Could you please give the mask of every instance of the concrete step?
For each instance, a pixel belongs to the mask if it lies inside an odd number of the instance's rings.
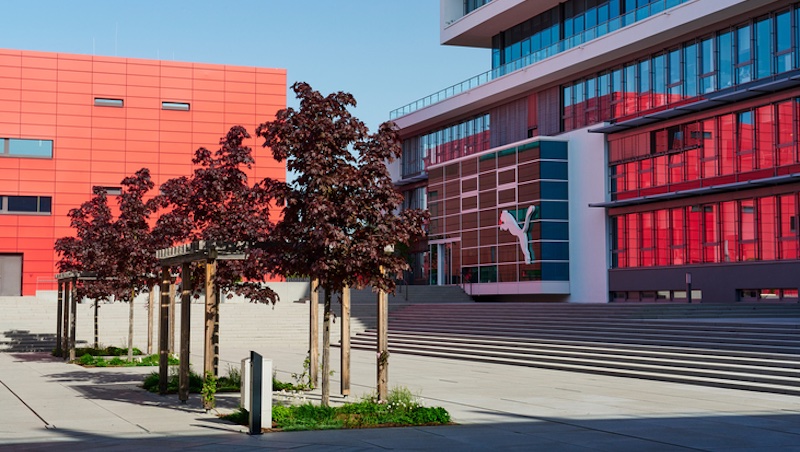
[[[470,305],[412,305],[390,314],[389,347],[391,352],[499,363],[726,387],[800,395],[800,320],[789,321],[800,313],[796,306],[752,306],[696,307],[692,305],[641,306],[619,305],[589,306],[510,303],[474,303]],[[352,339],[353,348],[375,349],[375,331],[370,329]],[[672,320],[649,319],[648,314]],[[757,323],[752,319],[757,317],[768,323]]]
[[[480,355],[470,354],[463,351],[453,352],[434,349],[432,350],[406,349],[389,345],[390,352],[453,359],[460,359],[480,362],[527,366],[530,367],[622,377],[646,379],[745,390],[800,396],[800,380],[787,378],[768,380],[757,375],[739,373],[735,374],[739,379],[728,377],[725,373],[698,372],[692,369],[682,371],[671,368],[664,369],[654,366],[629,369],[600,365],[589,365],[586,361],[560,362],[552,362],[544,360],[522,360],[511,357],[499,355]]]

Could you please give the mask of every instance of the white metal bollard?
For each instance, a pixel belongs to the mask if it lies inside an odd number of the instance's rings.
[[[250,410],[251,404],[250,394],[251,392],[251,372],[250,357],[241,360],[241,375],[240,398],[240,406],[245,409]]]

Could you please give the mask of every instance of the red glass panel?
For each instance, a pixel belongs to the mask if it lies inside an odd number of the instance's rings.
[[[754,201],[751,199],[740,201],[739,208],[740,238],[740,252],[739,261],[752,261],[758,259],[757,250],[755,211]]]
[[[795,139],[795,128],[794,124],[793,113],[797,104],[795,100],[782,102],[777,105],[777,144],[778,142],[777,157],[779,166],[791,164],[796,161],[795,150],[796,146]]]
[[[700,149],[692,149],[685,152],[685,156],[686,178],[687,181],[694,181],[700,179]]]
[[[626,229],[627,235],[627,249],[628,267],[639,267],[639,227],[638,223],[639,215],[634,213],[626,215],[626,219],[627,225]]]
[[[639,178],[639,189],[647,188],[651,187],[653,179],[652,166],[652,159],[645,159],[640,161]]]
[[[702,122],[702,127],[701,154],[702,178],[708,178],[718,176],[718,165],[716,139],[717,134],[716,127],[716,122],[713,118]]]
[[[736,201],[727,201],[720,204],[720,212],[722,239],[722,260],[725,262],[733,262],[738,260],[738,228],[736,222]]]
[[[654,237],[655,233],[653,212],[643,212],[641,215],[641,266],[648,267],[655,265],[655,246]]]
[[[701,263],[701,230],[702,214],[700,206],[688,206],[686,219],[687,235],[686,239],[688,246],[688,257],[687,261],[690,263]]]
[[[684,157],[683,153],[677,153],[669,155],[669,183],[674,184],[679,183],[685,181]]]
[[[717,209],[717,204],[709,204],[703,206],[703,261],[711,263],[720,262],[719,243],[719,226],[716,213]]]
[[[739,173],[751,171],[755,168],[754,149],[753,137],[754,133],[753,113],[750,111],[745,111],[738,114],[737,129],[736,135],[737,139],[738,169]]]
[[[674,265],[681,265],[685,263],[685,239],[684,234],[685,230],[684,217],[684,208],[677,208],[675,209],[670,209],[671,225],[671,263]]]
[[[719,155],[720,161],[720,175],[734,174],[734,116],[730,114],[719,117],[719,143],[720,151]]]
[[[667,175],[668,173],[668,157],[665,155],[653,158],[653,166],[654,182],[654,186],[662,186],[667,185],[668,181]]]
[[[774,105],[767,105],[758,108],[756,111],[756,141],[758,157],[758,167],[762,169],[774,167],[775,160],[774,156],[775,148],[774,120],[773,116]]]
[[[794,194],[779,196],[779,204],[780,212],[779,229],[780,259],[796,259],[798,256],[798,223],[796,195]]]
[[[638,162],[629,162],[625,164],[626,182],[626,191],[632,191],[637,189]]]
[[[769,196],[758,199],[758,220],[759,248],[761,252],[761,260],[776,260],[776,214],[775,197]]]
[[[669,265],[669,219],[668,210],[662,209],[655,212],[656,218],[656,265],[662,266]]]

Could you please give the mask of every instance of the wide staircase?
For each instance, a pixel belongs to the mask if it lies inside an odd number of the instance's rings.
[[[220,306],[220,345],[222,349],[229,347],[240,348],[248,344],[277,343],[304,348],[308,348],[309,312],[307,292],[300,298],[285,294],[275,306],[264,306],[237,299],[223,301]],[[56,346],[57,301],[30,297],[0,297],[0,352],[21,352],[52,351]],[[401,286],[389,299],[390,312],[432,299],[441,303],[464,303],[472,300],[458,287]],[[125,303],[101,303],[98,316],[100,345],[123,346],[127,345],[129,305]],[[376,293],[369,288],[351,291],[351,335],[377,326]],[[155,309],[150,341],[148,339],[148,315],[147,296],[137,298],[134,308],[134,345],[145,352],[149,341],[154,352],[158,346],[158,314]],[[94,343],[94,314],[93,303],[79,303],[77,307],[76,341],[78,346],[87,346]],[[202,350],[204,325],[204,299],[193,299],[191,307],[191,350]],[[180,345],[180,309],[176,308],[177,313],[174,322],[173,351]],[[338,296],[334,295],[332,308],[337,318],[342,314]],[[340,341],[340,330],[338,321],[331,330],[331,341]],[[318,322],[323,322],[321,295],[320,300]]]
[[[389,314],[389,352],[542,368],[769,392],[800,396],[800,304],[733,304],[729,305],[679,304],[617,304],[595,305],[519,303],[483,303],[429,304],[408,305]],[[375,329],[369,329],[351,339],[353,349],[375,349]]]

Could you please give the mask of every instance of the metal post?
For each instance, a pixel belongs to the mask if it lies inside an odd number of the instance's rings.
[[[692,277],[690,272],[686,272],[685,278],[687,294],[687,301],[690,305],[692,302]]]
[[[249,434],[254,435],[260,435],[262,426],[262,356],[252,350],[250,353],[251,377],[251,390],[249,418]]]

